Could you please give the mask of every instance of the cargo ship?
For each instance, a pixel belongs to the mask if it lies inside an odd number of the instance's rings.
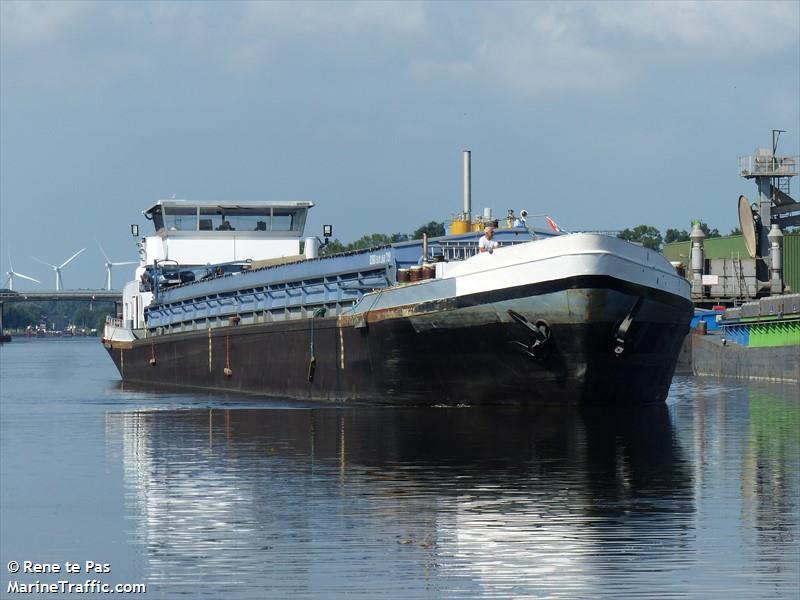
[[[107,320],[102,341],[124,381],[244,392],[297,399],[412,404],[524,404],[536,402],[658,402],[666,398],[678,356],[693,313],[689,284],[658,252],[605,235],[585,233],[563,234],[520,226],[497,228],[493,252],[479,252],[480,230],[326,256],[317,237],[303,237],[306,217],[313,204],[309,201],[236,203],[161,200],[144,211],[155,231],[138,242],[141,261],[134,279],[124,287],[121,317]]]

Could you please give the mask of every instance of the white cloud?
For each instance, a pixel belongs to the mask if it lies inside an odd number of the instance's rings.
[[[265,26],[272,29],[279,29],[286,35],[309,35],[335,33],[362,34],[373,32],[382,35],[406,35],[416,33],[425,23],[425,10],[422,2],[348,2],[344,3],[320,2],[303,2],[299,3],[247,3],[243,5],[241,16],[242,23],[251,30],[256,31]]]
[[[118,59],[122,66],[140,61],[156,67],[163,63],[161,59],[151,58],[160,53],[168,60],[202,61],[240,72],[257,69],[276,61],[286,60],[286,49],[300,44],[318,51],[322,61],[356,46],[369,43],[375,56],[391,47],[407,48],[407,42],[426,27],[426,6],[420,2],[97,2],[65,2],[1,2],[2,47],[7,57],[13,55],[19,64],[33,62],[38,69],[62,62],[54,71],[84,67],[87,72]],[[109,76],[125,76],[118,68],[111,68]]]
[[[591,41],[585,5],[575,3],[551,4],[537,3],[515,4],[491,5],[478,5],[472,15],[467,11],[456,15],[458,36],[448,38],[449,47],[443,48],[430,44],[430,54],[419,53],[411,57],[411,72],[419,77],[434,79],[442,77],[468,82],[503,93],[510,91],[526,97],[547,97],[572,92],[600,92],[614,90],[626,85],[631,75],[613,51]],[[434,23],[430,35],[436,37],[440,23]]]
[[[309,50],[324,64],[392,61],[392,67],[404,70],[401,74],[431,81],[442,78],[529,97],[556,96],[566,93],[612,93],[636,84],[645,72],[664,64],[687,63],[694,65],[755,60],[798,46],[800,6],[797,2],[582,2],[470,3],[370,2],[244,2],[240,3],[172,2],[135,3],[125,2],[91,3],[62,1],[45,3],[2,2],[3,48],[21,62],[38,61],[34,67],[65,72],[62,62],[97,77],[125,77],[124,69],[158,68],[163,60],[196,64],[200,61],[238,72],[254,72],[276,63],[290,66],[295,49]]]
[[[28,46],[51,43],[79,25],[91,12],[92,8],[89,3],[8,1],[0,3],[0,22],[2,26],[2,32],[3,44],[11,47],[22,46]]]
[[[670,2],[609,2],[599,3],[593,7],[593,19],[599,28],[627,37],[632,42],[638,41],[673,52],[683,58],[693,58],[701,61],[718,60],[737,60],[750,57],[755,58],[796,45],[800,31],[800,5],[795,2],[709,2],[674,1]]]
[[[234,35],[224,47],[225,57],[230,65],[238,70],[257,67],[280,56],[280,48],[299,43],[316,49],[323,59],[369,42],[377,55],[391,46],[405,46],[408,40],[424,29],[426,22],[424,5],[419,2],[392,3],[384,2],[321,3],[315,2],[285,3],[275,2],[244,3],[234,28]]]
[[[471,22],[463,39],[456,41],[462,52],[450,51],[458,57],[436,56],[412,57],[414,74],[425,77],[469,78],[505,90],[510,89],[529,97],[554,96],[572,92],[611,93],[637,82],[645,72],[666,64],[686,63],[696,66],[759,60],[797,46],[800,26],[800,4],[785,2],[643,2],[548,3],[537,2],[486,6],[480,4],[481,18]],[[456,17],[464,19],[465,10]]]

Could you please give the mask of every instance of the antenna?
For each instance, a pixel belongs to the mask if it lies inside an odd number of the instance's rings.
[[[786,132],[786,130],[774,129],[772,131],[772,157],[775,158],[780,134]]]

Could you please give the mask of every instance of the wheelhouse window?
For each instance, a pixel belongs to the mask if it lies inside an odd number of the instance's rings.
[[[167,231],[193,231],[198,229],[198,220],[197,209],[194,207],[166,207],[164,218]]]
[[[279,211],[273,211],[272,220],[272,231],[294,231],[298,229],[295,222],[296,212],[294,211],[287,211],[283,210]]]
[[[164,228],[169,232],[212,231],[265,232],[299,233],[303,230],[307,208],[272,207],[212,206],[175,206],[168,205],[157,207],[150,211],[156,230]]]
[[[199,208],[198,227],[199,231],[208,231],[221,230],[223,223],[223,210],[216,208]]]
[[[204,231],[268,231],[270,220],[268,210],[261,209],[228,208],[219,207],[215,208],[199,208],[199,230]]]
[[[225,215],[230,224],[232,229],[243,231],[269,231],[269,209],[225,209]]]

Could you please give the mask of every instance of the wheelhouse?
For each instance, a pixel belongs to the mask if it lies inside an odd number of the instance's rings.
[[[184,200],[161,200],[144,212],[145,217],[153,222],[155,233],[161,237],[194,235],[230,237],[230,232],[236,232],[236,236],[284,238],[300,238],[303,234],[307,213],[314,203],[307,201],[235,203],[207,202],[196,202]]]

